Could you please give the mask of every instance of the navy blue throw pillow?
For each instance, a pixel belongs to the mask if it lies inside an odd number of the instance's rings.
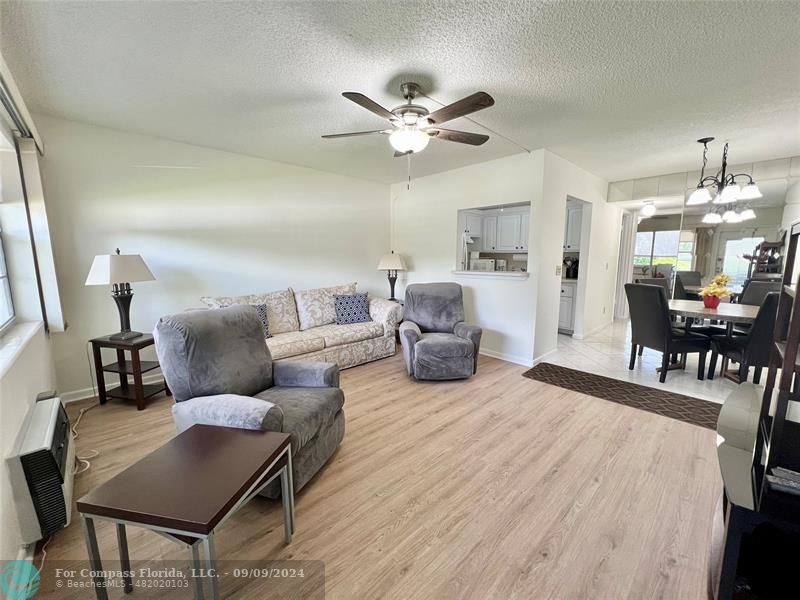
[[[346,295],[335,295],[335,301],[336,323],[341,325],[364,322],[368,322],[372,320],[369,313],[369,307],[368,294],[365,292]]]

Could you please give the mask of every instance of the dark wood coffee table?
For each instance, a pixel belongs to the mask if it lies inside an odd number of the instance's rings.
[[[215,573],[214,534],[216,529],[279,475],[281,479],[285,542],[290,544],[294,528],[294,502],[290,438],[289,434],[203,425],[195,425],[77,501],[77,508],[81,516],[92,571],[101,572],[102,568],[94,524],[95,518],[116,523],[121,569],[130,571],[125,525],[134,525],[154,531],[190,548],[194,572],[201,572],[200,545],[205,550],[206,573]],[[107,600],[107,591],[102,577],[94,577],[96,595],[99,600]],[[216,574],[208,577],[211,598],[219,599],[219,587]],[[203,598],[203,580],[194,577],[195,598]],[[131,578],[124,578],[124,589],[127,594],[133,590]]]

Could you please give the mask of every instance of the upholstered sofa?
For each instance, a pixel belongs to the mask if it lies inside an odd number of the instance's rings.
[[[204,297],[200,299],[208,308],[215,309],[241,304],[254,305],[266,305],[266,314],[270,336],[265,340],[274,362],[301,360],[325,361],[335,363],[342,369],[394,355],[396,351],[395,332],[402,315],[402,306],[395,302],[375,297],[369,297],[369,313],[372,321],[342,325],[336,324],[335,296],[339,294],[352,294],[356,292],[356,283],[346,285],[297,291],[291,288],[274,292],[233,297]]]
[[[291,435],[294,488],[299,491],[328,460],[342,441],[345,429],[344,395],[339,386],[339,372],[336,364],[321,362],[295,362],[273,363],[269,350],[263,342],[262,322],[253,306],[233,306],[215,311],[193,311],[162,317],[154,329],[155,345],[163,373],[175,400],[172,412],[177,431],[181,432],[196,424],[285,432]],[[261,493],[274,499],[279,493],[279,481],[274,481]]]

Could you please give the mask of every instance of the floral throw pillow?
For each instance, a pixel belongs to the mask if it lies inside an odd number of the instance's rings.
[[[368,322],[372,320],[369,313],[369,307],[368,294],[365,292],[344,295],[338,294],[335,297],[335,301],[336,323],[341,325]]]

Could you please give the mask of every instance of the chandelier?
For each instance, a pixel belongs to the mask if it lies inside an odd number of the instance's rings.
[[[748,201],[763,197],[757,185],[749,174],[727,174],[727,164],[728,142],[724,146],[720,170],[714,175],[704,176],[707,163],[708,144],[715,139],[711,136],[696,140],[703,145],[703,163],[697,188],[690,194],[686,202],[687,207],[712,203],[712,207],[703,219],[703,223],[709,224],[730,223],[736,223],[757,218]],[[742,185],[736,179],[746,178]]]

